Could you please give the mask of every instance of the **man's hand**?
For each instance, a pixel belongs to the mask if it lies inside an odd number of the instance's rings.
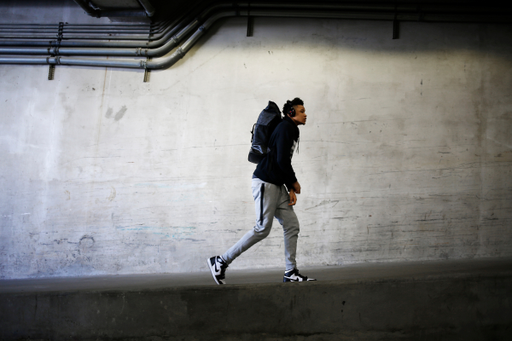
[[[293,186],[293,190],[294,190],[296,194],[300,194],[301,190],[301,187],[299,183],[298,182],[298,181],[294,183]]]
[[[292,188],[289,192],[290,201],[288,205],[291,206],[295,205],[297,201],[297,198],[294,190]]]

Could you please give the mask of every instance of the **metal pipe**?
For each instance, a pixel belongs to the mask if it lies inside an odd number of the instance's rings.
[[[133,49],[125,48],[121,48],[126,44],[122,44],[115,46],[109,42],[104,44],[105,48],[95,48],[97,49],[73,47],[69,48],[65,46],[65,42],[61,42],[58,47],[29,49],[25,47],[19,48],[0,48],[0,54],[28,54],[77,55],[100,56],[139,56],[158,57],[166,54],[172,50],[175,46],[199,24],[199,19],[195,19],[175,36],[169,38],[169,40],[159,48],[152,49],[150,45],[143,46],[139,43]],[[284,11],[254,9],[251,10],[251,16],[280,17],[297,17],[320,18],[335,18],[356,19],[363,18],[377,20],[399,20],[403,21],[414,20],[420,20],[419,14],[413,13],[404,13],[400,14],[375,12],[367,12],[329,11],[323,10],[293,11],[288,9]],[[208,28],[213,19],[226,16],[247,15],[243,12],[237,13],[232,11],[230,12],[223,12],[219,15],[215,15],[206,21],[203,27]]]
[[[68,39],[83,39],[85,37],[89,39],[111,39],[112,35],[116,35],[113,37],[122,36],[125,38],[140,39],[140,37],[147,40],[147,38],[150,34],[154,35],[153,31],[150,31],[149,26],[144,29],[122,29],[114,28],[109,30],[105,29],[91,29],[87,28],[75,29],[70,29],[63,24],[63,27],[54,29],[38,28],[10,29],[4,29],[0,28],[0,38],[7,39],[17,39],[24,38],[35,39],[33,38],[42,39],[53,39],[55,36],[60,34]]]
[[[101,32],[105,32],[105,30],[112,31],[125,32],[129,33],[138,32],[147,33],[150,29],[150,25],[144,26],[123,27],[115,26],[110,27],[106,26],[88,27],[74,27],[64,23],[63,29],[70,32],[90,32],[94,33]],[[59,26],[44,26],[36,27],[38,26],[16,27],[10,26],[0,25],[0,31],[15,32],[24,32],[28,31],[33,32],[54,32],[59,29]]]
[[[143,49],[139,47],[131,49],[113,48],[98,48],[94,49],[88,48],[71,48],[58,46],[42,48],[14,47],[0,47],[0,54],[10,54],[49,55],[74,55],[97,56],[138,56],[159,57],[169,52],[187,35],[196,27],[199,25],[199,19],[195,19],[179,32],[168,40],[165,44],[158,48],[152,49]],[[176,31],[179,26],[177,26],[168,33]],[[104,44],[108,46],[112,44]]]
[[[94,38],[88,36],[86,39],[77,41],[69,41],[67,37],[63,40],[59,42],[54,40],[49,42],[40,40],[39,41],[9,40],[0,41],[0,46],[50,46],[54,45],[72,47],[114,47],[112,48],[121,47],[150,47],[152,48],[160,46],[164,44],[182,27],[192,19],[179,18],[166,26],[164,30],[159,34],[134,41],[110,41],[113,37],[109,37],[107,42],[106,37],[101,37],[97,38],[105,41],[85,40]],[[47,39],[55,39],[55,35],[53,37]],[[142,43],[142,39],[147,42]]]
[[[144,60],[119,60],[97,59],[80,59],[56,57],[40,57],[36,58],[30,57],[22,57],[6,58],[0,57],[0,64],[20,64],[39,65],[43,64],[56,65],[90,66],[99,67],[109,67],[132,68],[144,68],[146,61]]]
[[[159,57],[169,52],[187,35],[191,33],[193,29],[199,25],[199,20],[195,19],[179,32],[168,40],[165,44],[160,47],[153,49],[138,47],[132,49],[114,48],[89,48],[71,47],[56,46],[47,48],[11,47],[0,47],[0,54],[18,54],[41,55],[51,54],[52,55],[75,55],[98,56],[138,56]],[[173,32],[174,30],[169,31]]]
[[[211,14],[210,10],[204,11],[208,13],[208,19],[170,56],[149,61],[133,60],[89,59],[80,59],[63,57],[31,58],[0,58],[0,63],[16,63],[61,65],[102,66],[132,68],[158,69],[167,68],[173,65],[187,53],[192,47],[216,21],[224,17],[241,16],[249,16],[248,9],[238,9]],[[389,20],[412,21],[450,21],[457,19],[462,20],[458,16],[451,14],[430,14],[412,12],[408,13],[353,11],[335,11],[326,9],[316,10],[303,10],[279,9],[275,8],[269,9],[263,8],[257,9],[251,3],[250,16],[279,17],[320,18]],[[128,55],[143,56],[159,56],[172,50],[177,44],[182,39],[198,26],[200,19],[195,19],[163,45],[155,49],[146,48],[130,49],[87,49],[81,48],[67,49],[60,47],[38,49],[37,53],[56,54],[74,53],[85,55],[93,55],[108,52],[108,55],[124,56]],[[37,52],[23,47],[19,49],[3,50],[7,53],[23,53],[32,54]],[[511,19],[510,15],[506,14],[500,17],[501,20]]]
[[[56,46],[44,48],[22,47],[0,47],[0,54],[16,54],[39,55],[64,55],[101,56],[137,56],[158,57],[164,55],[170,51],[199,25],[199,20],[196,19],[169,40],[167,43],[160,47],[155,49],[144,49],[139,47],[131,49],[115,48],[83,48],[77,47],[75,48]]]
[[[201,26],[197,30],[193,35],[174,52],[171,56],[164,58],[153,60],[147,62],[146,68],[151,69],[162,69],[167,68],[173,65],[185,55],[200,38],[204,33],[213,23],[222,18],[230,16],[237,16],[238,13],[234,11],[227,12],[223,12],[215,14],[211,17]]]
[[[171,38],[175,31],[184,26],[192,20],[195,19],[204,19],[213,11],[227,7],[231,7],[231,5],[222,4],[220,5],[215,5],[208,8],[198,15],[193,15],[190,13],[185,14],[175,20],[166,26],[165,30],[161,33],[150,37],[151,43],[144,45],[137,41],[127,41],[121,44],[121,47],[139,47],[143,46],[155,48],[164,44]],[[100,43],[96,44],[92,42],[84,42],[84,40],[91,40],[93,39],[104,40],[108,39],[104,37],[76,37],[77,41],[69,41],[75,37],[66,36],[64,40],[59,43],[60,46],[65,46],[86,47],[90,46],[103,47],[108,47],[108,44]],[[0,46],[48,46],[48,43],[40,41],[45,39],[49,40],[57,38],[54,34],[50,36],[42,37],[27,37],[27,39],[38,39],[38,41],[22,41],[18,40],[0,41]],[[129,40],[130,37],[124,37],[124,39],[119,39],[115,37],[108,37],[109,40]],[[147,40],[147,38],[134,37],[134,40]],[[55,28],[58,29],[58,24]],[[176,26],[180,26],[179,27],[175,29]]]

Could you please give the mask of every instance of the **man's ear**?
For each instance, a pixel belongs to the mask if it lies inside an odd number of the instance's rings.
[[[294,117],[296,115],[296,111],[294,106],[292,106],[289,112],[289,116],[292,117]]]

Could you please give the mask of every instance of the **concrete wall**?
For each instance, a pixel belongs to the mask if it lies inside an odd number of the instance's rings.
[[[280,104],[296,96],[304,99],[309,121],[301,130],[300,152],[292,159],[303,191],[295,208],[301,222],[298,256],[299,266],[324,265],[365,262],[512,256],[512,62],[511,27],[495,25],[402,23],[400,40],[392,40],[391,22],[256,18],[254,37],[246,37],[246,19],[228,19],[215,26],[184,59],[168,70],[152,72],[150,82],[143,83],[143,71],[57,66],[55,80],[47,81],[48,66],[0,66],[0,189],[0,278],[110,274],[206,271],[205,258],[225,251],[255,223],[249,179],[254,168],[247,160],[252,123],[270,98]],[[276,221],[271,235],[233,263],[232,268],[284,267],[282,232]],[[49,22],[97,22],[72,5],[61,9],[16,7],[1,15],[3,23],[11,20]]]
[[[509,340],[512,321],[512,309],[509,299],[512,293],[512,276],[495,274],[474,276],[466,273],[455,276],[433,276],[429,278],[399,279],[325,281],[292,285],[283,283],[219,286],[194,286],[148,290],[77,291],[0,294],[0,338],[4,341],[37,340],[68,341],[153,340],[234,341],[283,341],[422,340],[457,341]]]

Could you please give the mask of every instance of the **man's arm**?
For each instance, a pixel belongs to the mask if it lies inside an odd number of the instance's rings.
[[[294,189],[297,194],[301,193],[300,192],[300,186],[297,181],[294,170],[291,164],[291,155],[290,155],[294,141],[288,130],[283,129],[280,134],[279,134],[275,144],[276,145],[277,153],[276,158],[277,164],[285,178],[285,183],[288,189],[289,190]]]

